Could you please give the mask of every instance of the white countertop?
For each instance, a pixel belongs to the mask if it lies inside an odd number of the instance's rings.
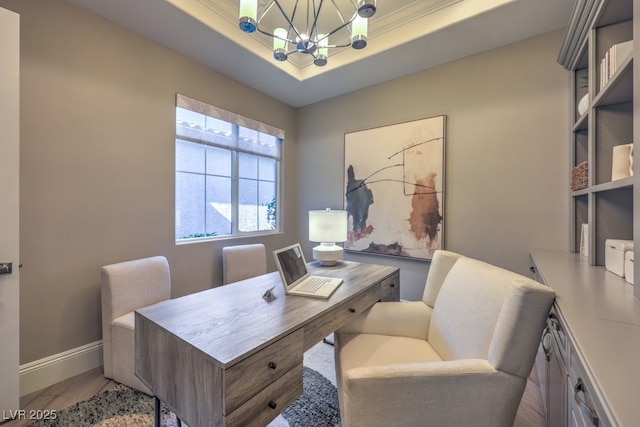
[[[586,258],[574,253],[549,250],[531,250],[531,257],[541,279],[556,292],[556,305],[567,332],[594,386],[608,417],[613,425],[629,426],[640,425],[640,405],[637,388],[640,383],[640,300],[633,296],[633,287],[622,278],[599,266],[590,266]]]

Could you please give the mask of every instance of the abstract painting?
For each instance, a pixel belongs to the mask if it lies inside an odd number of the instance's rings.
[[[442,249],[444,240],[444,165],[446,116],[438,116],[348,133],[345,134],[345,208],[348,213],[348,238],[344,248],[348,251],[430,260],[437,249]]]

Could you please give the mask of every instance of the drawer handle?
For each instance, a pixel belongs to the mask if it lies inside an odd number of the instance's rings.
[[[586,393],[585,388],[583,380],[579,377],[574,388],[574,395],[576,403],[580,406],[585,408],[588,412],[592,422],[593,426],[599,426],[599,419],[595,410],[587,405],[585,401],[580,397],[579,393]]]
[[[277,405],[276,402],[272,401],[271,400],[268,404],[268,407],[272,409],[276,409]]]
[[[391,283],[390,286],[391,288],[395,288],[395,283]]]
[[[357,311],[353,308],[349,308],[348,312],[349,311],[350,313],[354,313]]]
[[[274,369],[274,371],[277,367],[277,364],[274,362],[269,362],[268,366],[270,369]]]
[[[561,324],[559,320],[555,314],[551,313],[550,315],[549,313],[548,320],[549,324],[557,331],[561,331]]]
[[[547,362],[550,362],[551,346],[550,340],[545,341],[545,338],[550,337],[551,337],[551,332],[549,328],[549,326],[548,325],[545,329],[541,340],[543,351],[545,355]]]

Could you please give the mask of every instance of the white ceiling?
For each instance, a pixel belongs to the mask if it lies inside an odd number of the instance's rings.
[[[308,55],[294,53],[286,63],[273,60],[270,39],[260,34],[248,35],[238,28],[238,0],[67,0],[94,13],[140,34],[294,107],[303,106],[444,63],[511,43],[566,26],[575,0],[377,0],[377,12],[370,20],[367,48],[360,50],[347,48],[330,52],[328,65],[320,67],[311,64]],[[332,2],[326,1],[325,8],[330,7]]]

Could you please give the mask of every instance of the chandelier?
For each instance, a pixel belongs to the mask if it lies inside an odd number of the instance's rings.
[[[258,32],[273,38],[273,57],[279,61],[287,61],[289,54],[301,53],[313,56],[315,66],[323,66],[327,64],[329,48],[342,48],[350,46],[355,49],[363,49],[367,44],[368,18],[376,13],[376,0],[331,0],[327,6],[324,0],[306,0],[306,8],[299,6],[299,0],[295,0],[290,15],[283,8],[284,0],[260,0],[260,8],[257,0],[240,0],[239,21],[239,28],[246,33]],[[349,37],[340,44],[330,44],[328,40],[342,32],[346,31]],[[320,25],[327,25],[328,21],[333,23],[331,31],[324,28],[321,33]],[[271,25],[274,21],[279,24]]]

